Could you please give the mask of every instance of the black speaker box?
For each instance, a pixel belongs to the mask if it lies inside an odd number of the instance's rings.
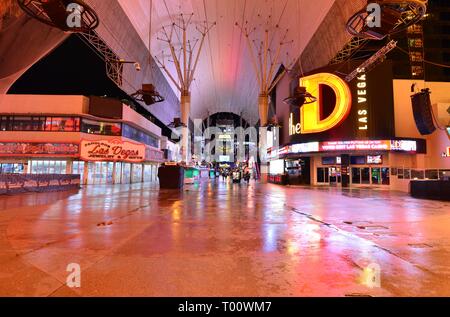
[[[426,89],[419,93],[415,94],[411,96],[413,112],[414,117],[416,125],[421,135],[428,135],[433,133],[436,129],[435,124],[434,126],[432,111],[431,106],[430,91]]]

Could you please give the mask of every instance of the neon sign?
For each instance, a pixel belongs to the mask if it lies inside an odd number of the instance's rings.
[[[349,151],[370,150],[375,150],[390,151],[390,141],[376,141],[368,140],[366,141],[340,141],[322,142],[320,145],[320,151]]]
[[[368,118],[367,95],[368,95],[367,88],[367,77],[365,73],[364,74],[365,69],[358,69],[357,85],[358,107],[358,112],[357,110],[358,118],[358,131],[368,131]]]
[[[137,162],[142,162],[145,160],[146,152],[146,148],[144,144],[135,143],[124,141],[118,139],[116,140],[88,141],[84,139],[81,143],[81,147],[80,156],[82,160],[91,161],[112,161]]]
[[[20,143],[10,142],[6,143],[0,142],[0,155],[5,156],[78,156],[79,152],[79,144],[63,143]]]
[[[300,111],[300,122],[296,125],[293,124],[293,114],[290,115],[289,130],[290,135],[297,134],[307,134],[324,132],[333,128],[341,123],[346,119],[350,112],[352,103],[352,97],[350,89],[346,82],[336,75],[328,73],[318,73],[300,79],[300,86],[304,86],[308,91],[319,95],[316,101],[312,103],[303,105]],[[327,85],[333,90],[336,96],[336,102],[333,112],[326,118],[321,120],[322,99],[318,93],[321,85]]]
[[[344,151],[383,151],[406,152],[417,152],[418,148],[417,141],[411,140],[356,140],[352,141],[336,141],[316,142],[302,143],[286,146],[278,150],[274,149],[270,149],[269,156],[273,160],[279,156],[292,154],[311,153],[323,152]]]

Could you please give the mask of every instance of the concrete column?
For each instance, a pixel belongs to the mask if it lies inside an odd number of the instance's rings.
[[[261,94],[258,99],[258,104],[260,121],[259,138],[259,155],[261,163],[260,167],[261,179],[263,183],[267,182],[268,171],[267,152],[267,130],[268,118],[269,102],[269,98],[267,94]]]
[[[261,162],[260,166],[261,180],[263,183],[267,182],[267,178],[269,171],[268,172],[267,151],[267,127],[260,127],[259,130],[259,157]]]
[[[189,147],[190,142],[188,124],[189,126],[190,109],[191,97],[189,91],[184,91],[181,96],[181,102],[180,106],[181,110],[181,122],[187,126],[182,128],[181,153],[181,160],[189,164],[191,157]]]
[[[82,183],[83,185],[87,185],[88,183],[89,175],[88,177],[89,173],[89,162],[87,161],[85,161],[83,171],[82,179]]]
[[[269,99],[268,95],[264,94],[261,94],[258,99],[259,116],[260,120],[260,126],[263,127],[267,126],[268,122],[269,101]]]

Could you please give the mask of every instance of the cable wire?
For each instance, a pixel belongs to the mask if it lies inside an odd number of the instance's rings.
[[[447,65],[434,62],[424,59],[423,58],[423,62],[425,62],[425,63],[440,67],[449,68],[450,68],[450,65]],[[398,49],[402,52],[409,55],[409,52],[402,48],[398,46],[397,45],[397,49]]]

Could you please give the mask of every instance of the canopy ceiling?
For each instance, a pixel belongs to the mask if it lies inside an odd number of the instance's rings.
[[[170,25],[180,13],[187,14],[194,13],[193,21],[205,21],[217,23],[208,35],[205,42],[191,89],[191,117],[202,119],[217,112],[232,112],[241,115],[252,124],[258,121],[257,99],[259,88],[247,45],[246,40],[236,22],[242,25],[247,21],[258,29],[251,38],[261,41],[264,28],[259,26],[268,21],[268,16],[272,17],[272,25],[279,24],[279,30],[289,29],[287,40],[293,42],[285,45],[281,54],[283,64],[289,64],[298,58],[331,7],[335,0],[170,0],[154,0],[150,26],[150,10],[151,0],[118,0],[142,39],[148,46],[151,32],[151,52],[153,56],[161,55],[162,50],[169,55],[167,43],[157,40],[158,33],[163,26]],[[272,42],[272,48],[274,52],[283,32],[279,32]],[[188,39],[198,38],[199,34],[191,31],[188,35]],[[176,70],[172,63],[168,63],[172,74],[176,75]],[[179,93],[172,83],[172,87],[179,97]],[[175,40],[176,44],[180,45],[181,41]]]

